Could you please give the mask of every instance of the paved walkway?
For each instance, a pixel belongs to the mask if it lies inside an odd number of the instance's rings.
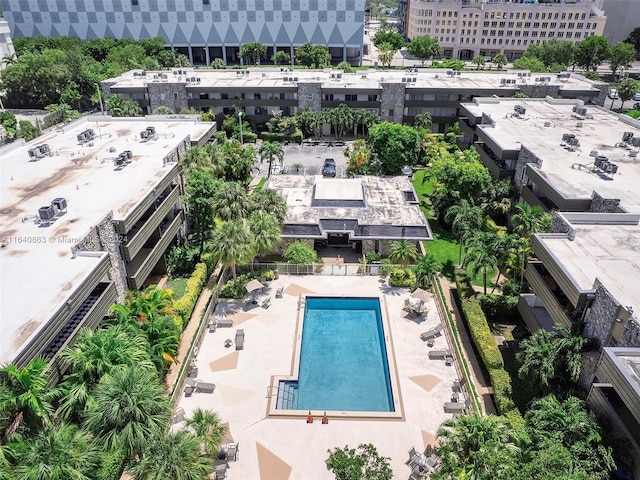
[[[440,279],[447,307],[453,315],[461,342],[464,349],[464,353],[471,370],[471,374],[477,390],[482,402],[484,412],[495,414],[497,413],[492,397],[492,387],[489,379],[485,377],[484,370],[476,353],[473,347],[472,340],[468,334],[460,312],[452,300],[452,291],[457,289],[455,283],[448,280],[441,274]]]

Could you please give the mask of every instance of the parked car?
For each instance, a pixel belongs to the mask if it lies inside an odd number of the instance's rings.
[[[324,164],[322,170],[322,175],[326,177],[335,177],[336,175],[336,167],[335,160],[332,158],[328,158],[324,160]]]
[[[633,96],[632,100],[636,102],[640,102],[640,93],[637,93]]]
[[[617,89],[610,89],[608,93],[608,97],[611,99],[617,99],[619,98],[618,94]]]

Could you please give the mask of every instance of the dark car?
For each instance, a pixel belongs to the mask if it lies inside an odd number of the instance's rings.
[[[326,177],[335,177],[336,175],[336,165],[334,159],[330,158],[326,158],[328,159],[325,159],[324,164],[322,170],[322,175]]]

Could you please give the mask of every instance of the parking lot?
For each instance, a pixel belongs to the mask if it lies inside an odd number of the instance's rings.
[[[343,152],[349,142],[344,142],[343,146],[336,146],[330,141],[321,141],[317,145],[305,143],[301,145],[297,144],[291,144],[284,146],[284,156],[283,165],[281,171],[277,173],[277,168],[273,168],[272,174],[281,173],[305,175],[321,175],[322,168],[325,158],[334,158],[336,165],[336,178],[344,178],[346,174],[347,159]],[[265,160],[260,166],[260,176],[267,177],[268,164]]]

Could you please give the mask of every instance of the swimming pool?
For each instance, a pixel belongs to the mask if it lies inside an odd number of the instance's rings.
[[[297,381],[282,380],[278,382],[276,409],[285,410],[305,410],[351,412],[395,412],[394,403],[380,302],[377,298],[325,297],[306,297],[297,375]]]

